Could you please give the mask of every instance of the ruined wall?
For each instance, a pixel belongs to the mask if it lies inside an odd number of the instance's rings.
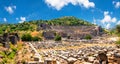
[[[0,43],[2,43],[4,47],[9,48],[9,42],[11,42],[13,44],[17,44],[17,41],[21,40],[20,39],[17,33],[4,33],[3,36],[0,36]]]

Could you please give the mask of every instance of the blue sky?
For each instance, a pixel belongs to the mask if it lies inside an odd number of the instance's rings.
[[[64,16],[75,16],[75,17],[83,19],[95,24],[101,25],[101,26],[106,28],[108,29],[113,27],[118,24],[120,24],[120,0],[0,0],[0,23],[21,23],[25,21],[33,20],[37,20],[41,19],[46,20],[52,19]]]

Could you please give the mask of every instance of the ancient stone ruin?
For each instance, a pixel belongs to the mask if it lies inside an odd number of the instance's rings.
[[[99,26],[52,26],[45,24],[39,24],[38,27],[39,30],[43,30],[43,37],[45,37],[45,39],[54,39],[55,34],[54,33],[60,34],[59,35],[63,38],[68,38],[77,40],[78,39],[83,39],[88,35],[90,35],[92,37],[100,36],[104,33],[101,27]]]
[[[19,35],[16,33],[5,33],[1,36],[0,37],[0,43],[2,43],[4,47],[9,48],[9,44],[10,42],[15,45],[16,43],[17,45],[17,41],[21,40],[20,39]]]

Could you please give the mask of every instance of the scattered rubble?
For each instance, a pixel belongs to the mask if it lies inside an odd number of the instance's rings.
[[[50,45],[46,48],[48,48],[52,50],[40,51],[39,54],[42,55],[43,60],[44,58],[44,63],[47,64],[101,64],[99,63],[106,64],[110,63],[112,64],[116,64],[114,63],[119,64],[120,62],[120,49],[116,46],[101,46],[97,45],[85,47],[83,47],[76,49],[72,49],[60,50],[56,50],[52,49],[54,50],[51,49],[52,46],[53,49],[54,46],[67,46],[61,43],[57,44],[59,43],[56,44],[51,42],[51,43],[48,44],[49,43],[44,43],[46,44]],[[34,45],[37,43],[31,43]],[[40,49],[38,48],[35,46],[36,49]],[[40,45],[40,44],[41,43],[37,44]],[[45,47],[42,45],[41,45],[41,46]],[[42,42],[41,44],[43,44]],[[50,46],[51,46],[51,47],[48,47]],[[28,64],[30,64],[29,62]]]

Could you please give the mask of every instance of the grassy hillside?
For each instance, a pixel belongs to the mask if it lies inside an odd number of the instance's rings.
[[[77,26],[82,25],[89,26],[94,25],[84,20],[76,18],[77,17],[70,16],[66,16],[64,17],[58,18],[50,20],[34,20],[27,22],[15,24],[1,24],[0,27],[0,34],[4,32],[5,31],[13,32],[16,31],[32,31],[36,30],[38,24],[45,23],[51,25],[64,25],[73,26]]]

